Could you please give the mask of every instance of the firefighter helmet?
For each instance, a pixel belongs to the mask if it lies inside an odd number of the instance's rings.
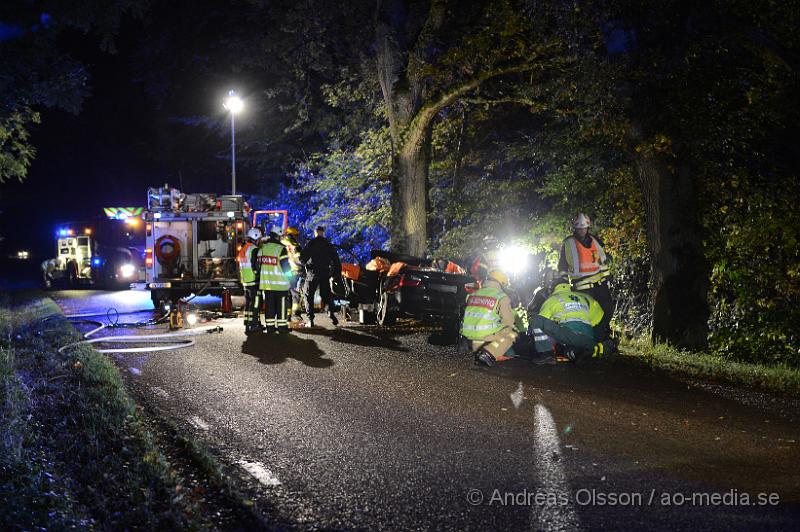
[[[591,221],[589,217],[583,213],[579,213],[573,221],[573,227],[576,229],[588,229],[591,225]]]
[[[247,238],[256,241],[260,240],[262,238],[262,234],[260,229],[254,227],[247,231]]]
[[[291,236],[295,237],[299,236],[299,230],[295,227],[288,227],[285,232],[286,237],[287,236]]]
[[[488,275],[488,279],[491,279],[496,281],[505,287],[509,285],[510,279],[503,271],[495,269],[491,271]]]

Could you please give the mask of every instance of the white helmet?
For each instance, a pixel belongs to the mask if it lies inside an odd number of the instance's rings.
[[[573,227],[576,229],[586,229],[590,227],[591,221],[589,217],[583,213],[579,213],[573,221]]]
[[[262,234],[260,229],[254,227],[247,231],[247,238],[256,241],[260,240],[262,238]]]

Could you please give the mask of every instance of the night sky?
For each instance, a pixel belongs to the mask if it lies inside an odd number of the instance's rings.
[[[90,73],[91,94],[78,115],[54,109],[41,109],[42,123],[33,129],[32,139],[38,153],[24,182],[9,181],[0,189],[3,199],[0,223],[5,241],[0,242],[2,256],[25,248],[42,257],[53,253],[55,227],[62,222],[92,219],[100,215],[104,206],[145,206],[147,187],[168,184],[194,192],[230,192],[230,141],[229,118],[221,104],[230,85],[238,88],[236,77],[223,71],[214,80],[200,75],[181,78],[176,101],[162,101],[148,93],[139,73],[144,65],[136,54],[146,22],[127,19],[116,40],[117,54],[101,52],[96,38],[75,34],[65,36],[60,44],[85,65]],[[247,192],[254,190],[254,177],[237,149],[237,190]],[[237,117],[237,141],[245,142],[249,117],[246,112]],[[13,230],[25,226],[25,231]]]

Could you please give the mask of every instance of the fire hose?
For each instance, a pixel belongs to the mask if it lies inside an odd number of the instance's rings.
[[[101,353],[135,353],[165,351],[189,347],[197,343],[190,336],[220,332],[224,329],[220,326],[213,326],[153,335],[124,335],[89,338],[95,334],[107,328],[130,327],[141,327],[160,323],[165,318],[130,324],[118,324],[119,313],[114,309],[110,309],[105,313],[109,321],[108,325],[96,320],[84,319],[90,317],[102,315],[102,313],[68,315],[64,318],[74,320],[72,323],[84,323],[97,326],[82,335],[83,339],[63,346],[58,349],[59,353],[82,344],[113,343],[152,344],[168,344],[143,347],[112,348],[96,349]],[[111,318],[111,310],[116,311],[115,322]],[[131,314],[136,312],[124,313]]]

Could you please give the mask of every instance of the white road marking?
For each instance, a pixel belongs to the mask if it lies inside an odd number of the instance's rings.
[[[188,421],[195,427],[202,430],[209,430],[210,425],[199,417],[197,416],[192,416]]]
[[[517,410],[521,405],[523,401],[524,397],[524,393],[523,386],[522,382],[520,381],[517,388],[510,396],[512,403]]]
[[[541,484],[541,489],[556,496],[559,501],[566,501],[566,504],[551,505],[553,504],[534,505],[531,526],[532,530],[580,530],[580,523],[577,515],[572,505],[573,500],[562,463],[563,458],[560,447],[560,443],[556,426],[551,413],[545,406],[537,404],[535,408],[535,450],[537,478]]]
[[[275,487],[281,485],[281,483],[277,477],[261,463],[257,462],[251,462],[244,460],[239,460],[236,462],[263,485],[269,487]]]

